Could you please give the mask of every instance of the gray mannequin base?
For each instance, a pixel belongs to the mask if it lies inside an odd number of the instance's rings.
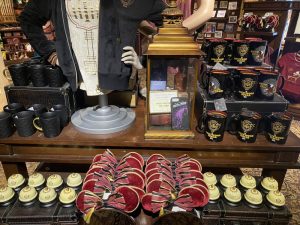
[[[97,109],[95,107],[91,107],[77,111],[73,115],[71,118],[71,121],[75,128],[81,132],[91,134],[110,134],[122,131],[132,126],[135,120],[136,116],[135,112],[131,109],[120,108],[116,106],[104,106]]]

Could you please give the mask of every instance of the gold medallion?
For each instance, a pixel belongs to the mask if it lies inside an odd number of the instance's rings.
[[[247,54],[249,50],[249,46],[247,45],[242,45],[237,48],[238,50],[239,55],[242,57],[243,57]]]
[[[255,126],[256,125],[251,122],[252,121],[247,120],[243,120],[245,121],[242,121],[241,126],[244,132],[247,133],[253,130]]]
[[[213,50],[216,56],[219,58],[223,55],[225,51],[225,47],[222,45],[217,45]]]
[[[254,86],[256,82],[256,81],[250,78],[246,78],[242,80],[242,84],[243,88],[247,91],[251,90]]]
[[[219,123],[215,120],[211,120],[208,122],[208,126],[211,132],[213,133],[217,131],[221,128],[221,124]]]
[[[275,135],[277,135],[283,132],[285,129],[286,128],[282,123],[278,122],[274,122],[273,124],[272,122],[272,131],[273,131]]]
[[[120,0],[123,6],[123,7],[127,8],[133,4],[135,0]]]

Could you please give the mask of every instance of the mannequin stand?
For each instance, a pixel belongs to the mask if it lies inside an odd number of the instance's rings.
[[[71,119],[71,121],[75,128],[81,132],[91,134],[109,134],[119,132],[131,127],[134,122],[136,117],[135,112],[131,109],[120,108],[116,106],[108,106],[108,100],[107,95],[99,95],[99,105],[80,110],[74,113]]]

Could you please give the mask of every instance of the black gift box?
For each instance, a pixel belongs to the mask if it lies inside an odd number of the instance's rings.
[[[279,95],[280,94],[275,94],[274,100],[264,100],[246,101],[233,98],[235,97],[225,99],[227,110],[228,117],[226,125],[226,130],[228,130],[232,115],[240,113],[243,108],[260,113],[263,116],[271,114],[273,112],[282,112],[286,111],[289,103],[284,97]],[[195,114],[198,121],[202,122],[202,116],[204,111],[212,110],[216,110],[214,102],[217,99],[211,99],[208,95],[206,91],[198,87],[198,90],[196,94],[195,109]]]
[[[251,225],[255,224],[266,225],[272,224],[281,225],[288,225],[290,220],[292,216],[290,212],[286,206],[282,208],[277,210],[273,210],[264,204],[260,208],[256,209],[247,206],[243,199],[240,204],[236,207],[228,205],[224,200],[220,200],[216,203],[210,203],[203,208],[202,215],[202,221],[203,225],[213,225],[218,224],[231,225],[235,224],[246,225]]]
[[[25,224],[30,225],[36,224],[45,225],[53,225],[51,224],[63,225],[67,224],[70,225],[74,225],[79,223],[79,215],[75,205],[68,208],[64,208],[61,204],[57,202],[57,203],[49,207],[42,207],[38,201],[29,206],[25,206],[17,200],[11,208],[7,214],[2,220],[7,224],[16,225],[21,225]]]
[[[69,84],[65,83],[62,87],[44,87],[22,86],[12,86],[14,85],[5,86],[5,90],[6,96],[8,103],[21,103],[27,108],[35,104],[43,104],[50,110],[53,105],[62,104],[67,106],[69,113],[69,117],[75,111],[76,107],[76,103],[74,94],[71,89]]]

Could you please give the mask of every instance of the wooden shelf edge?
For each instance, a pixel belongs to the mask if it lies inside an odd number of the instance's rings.
[[[261,31],[263,32],[248,31],[239,31],[238,33],[249,35],[257,36],[261,36],[274,37],[278,36],[278,32],[267,32]]]

